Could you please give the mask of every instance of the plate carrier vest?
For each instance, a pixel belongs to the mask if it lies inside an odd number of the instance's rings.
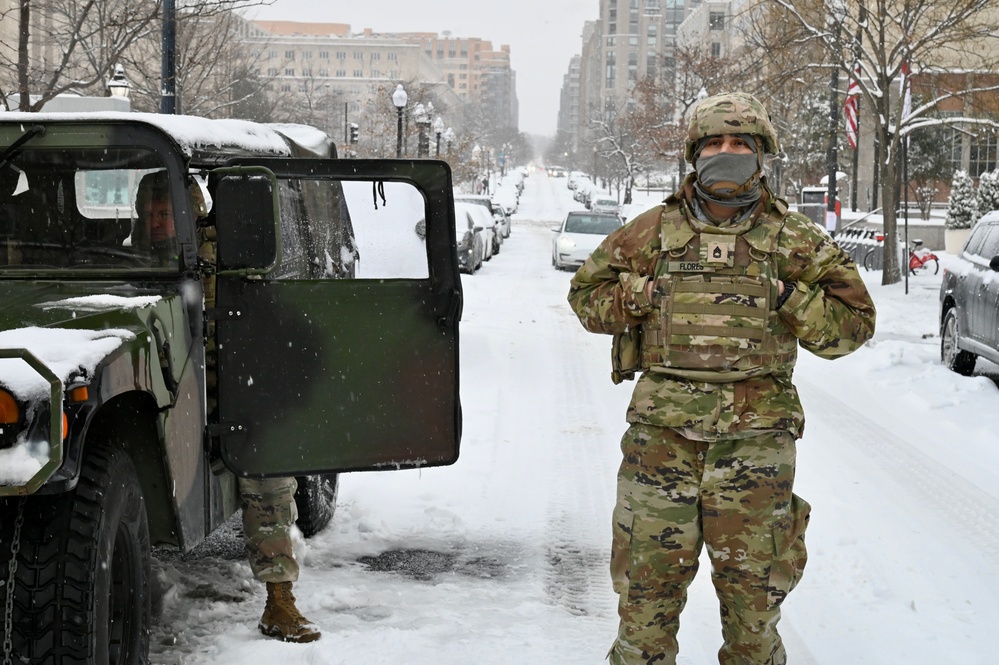
[[[613,379],[633,378],[636,369],[713,383],[726,383],[765,375],[785,366],[790,370],[796,358],[797,340],[786,328],[773,306],[778,294],[776,252],[788,205],[779,198],[744,221],[730,227],[718,227],[698,220],[684,210],[686,205],[674,196],[665,201],[660,227],[662,250],[653,268],[653,302],[658,305],[638,329],[615,337]]]

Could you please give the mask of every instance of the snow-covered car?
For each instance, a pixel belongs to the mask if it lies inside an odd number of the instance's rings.
[[[579,267],[607,235],[623,225],[621,218],[614,214],[604,214],[580,211],[568,212],[561,225],[552,229],[555,233],[552,246],[552,265],[559,270]]]
[[[517,210],[519,203],[519,195],[515,187],[505,187],[501,184],[493,194],[491,200],[502,208],[507,215],[513,215]]]
[[[475,226],[479,228],[483,246],[482,257],[484,261],[488,261],[499,251],[502,240],[501,231],[496,220],[488,208],[478,203],[472,202],[468,211]]]
[[[510,236],[511,227],[509,217],[500,205],[493,202],[489,196],[485,195],[464,194],[454,193],[454,202],[468,202],[475,203],[484,207],[494,217],[493,224],[495,228],[496,240],[496,252],[497,254],[502,243],[502,239]]]
[[[590,205],[590,211],[596,213],[614,214],[620,216],[621,212],[621,207],[616,199],[602,196],[593,199]]]
[[[480,207],[473,203],[463,202],[455,202],[455,226],[458,258],[460,271],[473,275],[482,265],[485,258],[484,236],[483,235],[484,227],[475,220],[480,219],[478,211]]]
[[[941,359],[948,368],[963,375],[972,375],[978,356],[999,364],[999,273],[999,210],[987,213],[976,225],[955,261],[943,270],[940,292],[940,317]]]

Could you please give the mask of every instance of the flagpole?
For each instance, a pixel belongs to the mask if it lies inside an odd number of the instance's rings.
[[[859,86],[860,70],[859,66],[862,48],[863,28],[867,20],[866,2],[861,2],[854,45],[854,78],[857,88],[854,109],[856,126],[855,133],[855,143],[852,158],[851,210],[857,211],[859,175],[859,156],[860,116],[861,96]],[[871,207],[869,203],[868,210]]]
[[[857,193],[858,185],[859,159],[859,134],[860,128],[859,124],[860,106],[859,94],[856,101],[857,123],[857,134],[858,140],[856,145],[853,150],[852,161],[852,174],[851,197],[851,210],[857,211],[858,207],[857,201],[858,197]]]

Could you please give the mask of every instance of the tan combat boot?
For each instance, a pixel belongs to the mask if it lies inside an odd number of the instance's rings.
[[[261,632],[266,636],[278,638],[285,642],[304,643],[317,640],[322,636],[319,628],[301,615],[295,604],[291,582],[282,582],[278,583],[267,583],[267,600],[263,615],[258,625]]]

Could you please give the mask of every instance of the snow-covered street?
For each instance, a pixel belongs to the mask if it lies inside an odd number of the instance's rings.
[[[161,665],[425,665],[600,664],[617,628],[616,604],[607,569],[619,442],[632,383],[615,386],[610,381],[609,338],[585,333],[565,301],[570,274],[551,267],[551,230],[575,204],[563,178],[550,178],[540,171],[529,176],[509,240],[475,276],[463,276],[465,303],[461,331],[461,394],[464,418],[460,460],[449,468],[342,475],[336,515],[330,529],[300,544],[303,574],[295,589],[303,613],[323,628],[323,639],[308,645],[283,644],[263,637],[255,629],[266,595],[249,571],[237,534],[223,534],[187,558],[164,556],[153,565],[167,591],[151,640],[151,662]],[[940,365],[937,311],[938,274],[912,278],[907,296],[901,284],[882,287],[879,273],[864,273],[879,310],[875,341],[851,356],[832,363],[801,352],[795,377],[805,403],[806,437],[799,443],[796,491],[814,506],[808,534],[809,562],[802,583],[786,602],[781,628],[792,664],[990,665],[995,662],[992,632],[999,619],[999,370],[980,361],[978,377],[962,378]],[[705,562],[691,590],[680,633],[681,664],[715,663],[721,625]]]

